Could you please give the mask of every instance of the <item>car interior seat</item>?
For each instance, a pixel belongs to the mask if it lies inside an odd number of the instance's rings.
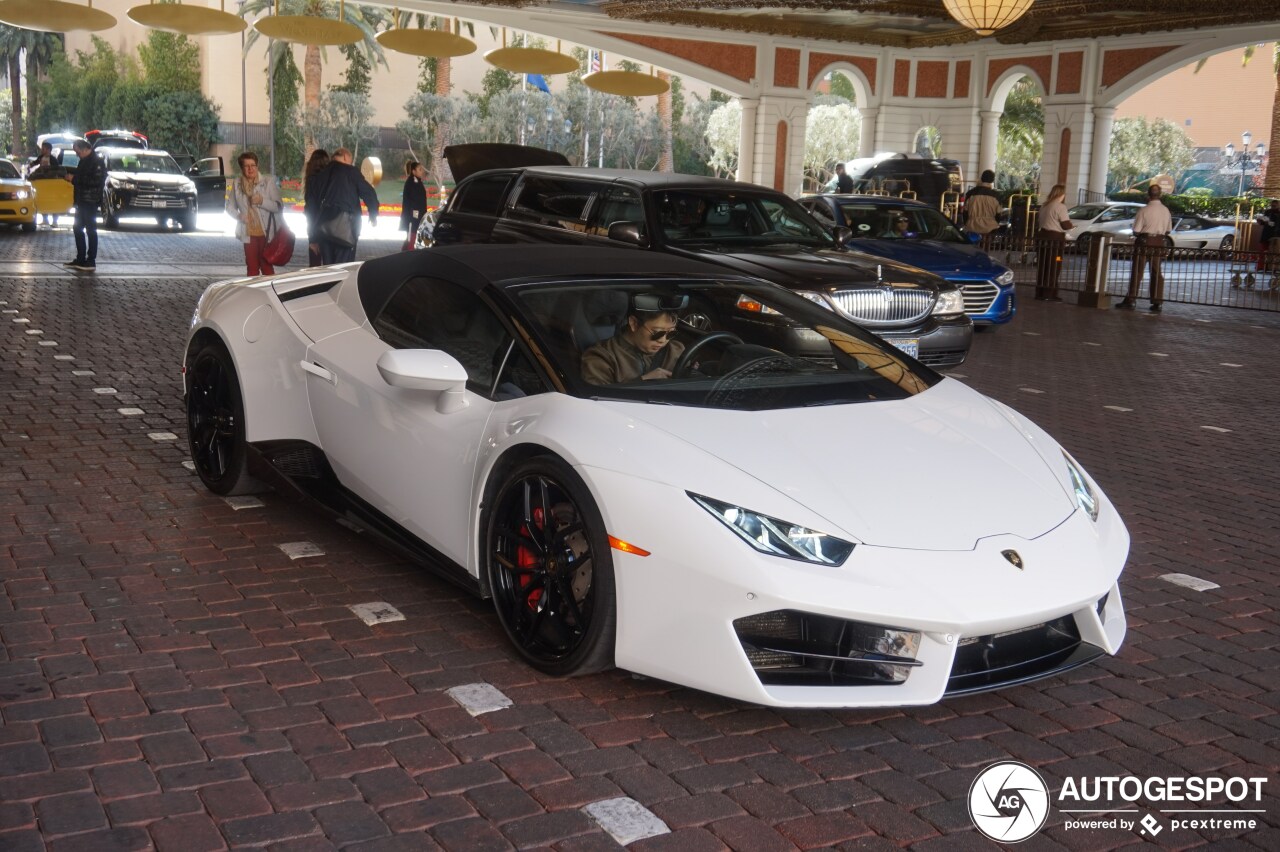
[[[579,353],[598,343],[612,338],[626,319],[628,304],[628,296],[624,291],[608,289],[604,289],[591,292],[576,301],[571,330],[573,341]]]

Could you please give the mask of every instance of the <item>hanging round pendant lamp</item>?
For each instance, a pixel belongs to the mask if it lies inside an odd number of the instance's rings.
[[[582,76],[582,83],[592,89],[605,93],[629,97],[653,96],[667,92],[670,88],[669,83],[651,74],[621,70],[606,71],[602,70]]]
[[[225,0],[221,10],[203,6],[168,3],[152,3],[131,8],[127,14],[130,19],[148,28],[187,35],[218,35],[239,33],[247,28],[247,22],[238,16],[225,11]]]
[[[255,29],[264,36],[292,43],[321,46],[335,46],[355,43],[363,40],[363,34],[357,26],[341,19],[345,11],[345,0],[340,5],[339,20],[307,15],[278,15],[279,5],[277,0],[275,7],[277,13],[260,19],[254,23]]]
[[[424,57],[449,58],[467,55],[476,51],[478,46],[472,41],[458,34],[435,30],[398,28],[377,33],[376,39],[381,46],[397,52]]]
[[[1031,7],[1033,0],[943,0],[945,7],[955,20],[982,36],[992,35],[995,31],[1008,26],[1023,16]]]
[[[117,19],[109,13],[92,8],[92,0],[88,0],[88,5],[58,0],[0,0],[0,22],[22,29],[51,32],[87,31],[96,32],[109,29],[117,25]]]
[[[485,53],[484,58],[489,64],[512,73],[551,75],[568,73],[578,70],[579,62],[576,58],[548,49],[506,45],[506,28],[502,32],[503,46]]]

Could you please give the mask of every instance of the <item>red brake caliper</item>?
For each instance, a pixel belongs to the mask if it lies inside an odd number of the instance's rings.
[[[539,562],[538,557],[528,548],[520,544],[517,549],[517,565],[522,569],[530,569]],[[527,604],[531,610],[536,609],[542,595],[543,589],[535,589],[527,596]],[[533,521],[539,531],[543,528],[545,521],[541,506],[533,509]],[[532,581],[531,573],[521,573],[518,578],[522,588],[528,586]],[[529,538],[534,538],[533,532],[529,529],[527,524],[522,524],[520,534]]]

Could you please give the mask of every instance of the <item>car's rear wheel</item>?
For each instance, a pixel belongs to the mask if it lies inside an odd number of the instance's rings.
[[[1234,249],[1234,235],[1224,236],[1220,244],[1219,251],[1225,255],[1233,251]]]
[[[569,465],[555,457],[543,456],[524,461],[507,471],[492,492],[485,526],[483,564],[499,622],[523,658],[539,670],[557,676],[589,674],[612,666],[617,613],[612,558],[602,519],[585,484]]]
[[[114,198],[110,196],[106,196],[103,201],[102,212],[103,210],[103,224],[104,228],[112,230],[117,229],[120,223],[118,211],[116,210]]]
[[[198,349],[188,366],[187,420],[189,449],[197,474],[210,490],[221,495],[245,494],[261,489],[262,485],[248,474],[248,452],[241,390],[230,354],[221,342],[208,342]]]

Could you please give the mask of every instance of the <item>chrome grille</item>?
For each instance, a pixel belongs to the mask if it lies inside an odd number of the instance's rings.
[[[142,207],[165,208],[185,208],[188,202],[182,198],[175,198],[149,193],[139,193],[134,197],[133,206]]]
[[[922,319],[932,310],[935,298],[932,290],[917,287],[884,285],[871,288],[837,290],[829,296],[839,311],[858,322],[873,326],[909,324]]]
[[[981,281],[977,282],[952,282],[961,286],[965,312],[969,314],[982,314],[991,308],[999,293],[999,287],[991,281]]]

